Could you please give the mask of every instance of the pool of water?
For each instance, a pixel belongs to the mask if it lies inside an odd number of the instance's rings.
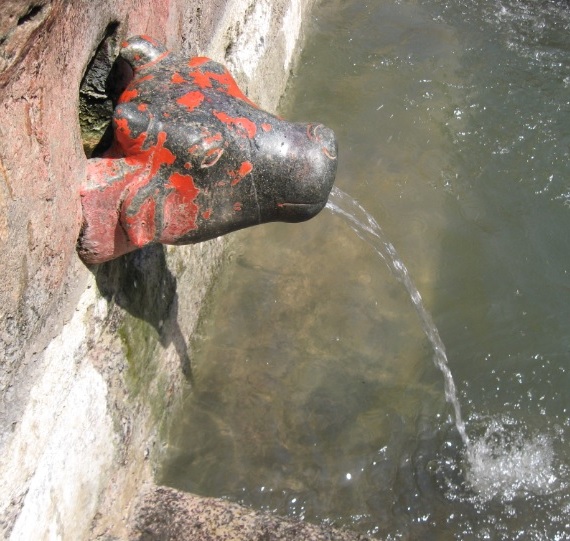
[[[466,448],[458,434],[432,350],[407,291],[375,253],[343,221],[327,210],[303,225],[273,224],[240,232],[193,346],[193,386],[165,441],[159,481],[195,493],[222,497],[308,520],[348,526],[383,539],[468,540],[570,540],[570,7],[566,2],[526,0],[326,0],[315,9],[302,58],[280,112],[291,120],[320,120],[336,130],[340,147],[337,185],[364,205],[397,249],[438,328],[456,384],[470,443]]]

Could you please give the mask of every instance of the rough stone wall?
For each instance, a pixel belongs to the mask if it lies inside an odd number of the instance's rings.
[[[80,84],[98,46],[112,30],[118,40],[136,34],[150,34],[174,50],[210,56],[227,64],[250,97],[269,110],[274,110],[292,66],[302,21],[313,0],[2,0],[0,11],[0,233],[2,277],[0,293],[0,537],[11,539],[122,539],[126,534],[131,501],[152,476],[152,458],[161,452],[156,444],[161,426],[185,385],[191,385],[191,354],[188,345],[208,289],[223,258],[224,241],[219,239],[195,246],[175,248],[153,247],[88,270],[76,256],[75,244],[82,221],[78,189],[84,177],[86,161],[78,118]]]

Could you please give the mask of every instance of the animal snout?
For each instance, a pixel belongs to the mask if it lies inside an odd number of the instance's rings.
[[[259,190],[260,199],[266,199],[266,203],[261,205],[262,221],[300,222],[310,219],[321,211],[326,204],[335,178],[337,166],[337,142],[333,130],[322,124],[284,124],[281,134],[288,152],[274,154],[273,171],[277,173],[275,181],[264,186],[272,186],[265,194],[263,189]],[[279,148],[278,144],[273,147]]]

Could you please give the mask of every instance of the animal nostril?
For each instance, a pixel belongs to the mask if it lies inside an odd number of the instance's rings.
[[[321,144],[324,153],[331,159],[336,159],[337,155],[337,151],[336,138],[333,130],[323,125],[319,125],[316,129],[317,139]]]
[[[319,143],[324,154],[331,159],[336,159],[337,155],[337,151],[336,138],[333,130],[321,124],[309,124],[307,128],[307,134],[309,138]]]

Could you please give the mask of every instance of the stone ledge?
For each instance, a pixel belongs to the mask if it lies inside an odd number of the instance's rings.
[[[206,498],[184,493],[167,487],[151,486],[144,491],[136,505],[132,526],[129,535],[129,541],[180,541],[184,540],[201,541],[368,541],[369,537],[343,530],[319,526],[296,520],[281,518],[266,512],[253,511],[237,504],[213,498]]]

